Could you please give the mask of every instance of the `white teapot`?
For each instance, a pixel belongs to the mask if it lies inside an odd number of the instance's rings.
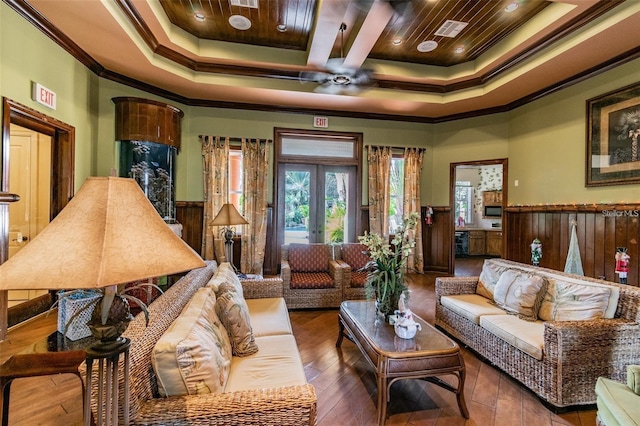
[[[399,315],[394,325],[394,329],[397,336],[404,339],[411,339],[416,336],[417,331],[421,331],[421,325],[414,320],[412,313],[408,308],[402,311],[399,310],[395,313]]]

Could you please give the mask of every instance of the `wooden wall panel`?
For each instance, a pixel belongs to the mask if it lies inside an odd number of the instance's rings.
[[[543,245],[543,255],[541,266],[564,271],[571,235],[571,220],[577,220],[577,235],[584,274],[591,277],[602,278],[611,281],[618,281],[618,276],[614,273],[616,247],[627,247],[627,251],[631,258],[628,280],[629,285],[639,286],[640,272],[640,251],[637,244],[640,239],[640,203],[626,205],[588,205],[576,206],[572,205],[550,206],[514,206],[506,208],[502,226],[508,234],[504,253],[506,258],[525,263],[531,263],[529,246],[535,237],[539,238]]]
[[[425,271],[435,271],[451,273],[452,269],[453,245],[453,221],[451,217],[451,211],[449,207],[432,207],[433,211],[432,219],[433,221],[432,225],[426,225],[424,221],[426,207],[423,207],[421,215],[422,219],[421,222],[423,229],[422,235],[423,241]]]
[[[204,205],[202,201],[195,202],[191,201],[176,201],[176,219],[183,226],[182,239],[192,248],[198,253],[202,255],[202,245]]]

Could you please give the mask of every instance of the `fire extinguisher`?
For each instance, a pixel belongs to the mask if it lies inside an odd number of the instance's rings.
[[[432,217],[433,213],[433,210],[429,204],[426,209],[426,214],[425,221],[427,225],[432,225],[433,221]]]

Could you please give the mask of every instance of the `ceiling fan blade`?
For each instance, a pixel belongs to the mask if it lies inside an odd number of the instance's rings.
[[[346,86],[337,85],[330,83],[332,82],[328,82],[323,84],[322,84],[315,88],[314,92],[318,93],[327,94],[337,95],[342,93],[344,90]]]
[[[299,73],[299,79],[301,83],[308,82],[324,83],[330,80],[334,75],[329,73],[318,71],[304,71]]]

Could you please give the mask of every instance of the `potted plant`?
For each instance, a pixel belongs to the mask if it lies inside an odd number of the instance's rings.
[[[369,299],[375,297],[377,311],[387,319],[389,315],[393,315],[398,306],[398,302],[402,294],[407,292],[408,288],[404,282],[404,276],[407,260],[415,244],[412,231],[414,230],[419,219],[419,214],[414,212],[403,219],[402,223],[397,229],[391,244],[376,233],[365,232],[364,236],[358,237],[359,241],[368,248],[371,261],[364,267],[369,271],[365,285]]]

